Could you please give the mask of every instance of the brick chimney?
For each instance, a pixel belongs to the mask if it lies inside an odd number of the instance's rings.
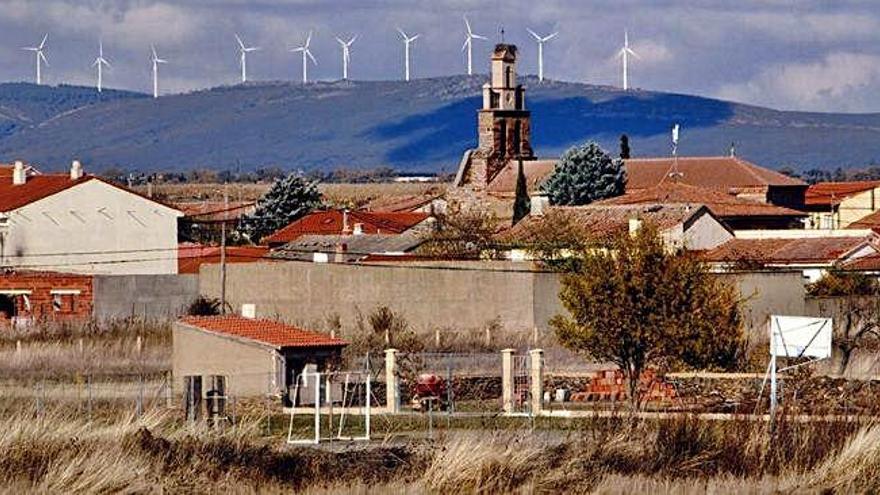
[[[351,227],[349,221],[349,212],[347,208],[343,210],[342,227],[342,235],[348,235],[352,233]]]
[[[80,179],[83,175],[83,168],[81,164],[78,160],[74,160],[71,165],[70,172],[70,179],[75,180]]]
[[[25,184],[27,179],[24,164],[21,160],[16,160],[14,164],[13,173],[13,185],[21,185]]]
[[[362,235],[363,235],[363,223],[356,223],[354,224],[353,235],[357,236]]]

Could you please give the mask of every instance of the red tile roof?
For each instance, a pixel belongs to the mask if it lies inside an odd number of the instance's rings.
[[[854,181],[850,182],[822,182],[811,185],[807,190],[805,196],[805,204],[809,206],[829,206],[835,204],[839,204],[841,200],[856,194],[880,187],[880,181]]]
[[[174,209],[176,208],[164,204],[146,196],[114,183],[92,175],[85,175],[78,179],[72,180],[68,174],[40,174],[27,177],[25,184],[14,185],[10,178],[0,176],[4,180],[0,180],[0,211],[8,212],[22,207],[61,192],[74,186],[94,180],[99,181],[143,198],[149,201]]]
[[[764,168],[737,157],[723,156],[725,157],[678,157],[677,162],[677,169],[680,174],[679,182],[700,187],[724,191],[771,186],[807,186],[803,181],[786,176],[778,172]],[[668,175],[673,168],[673,158],[647,158],[629,159],[625,161],[628,178],[627,191],[650,188],[668,180]]]
[[[290,242],[303,235],[341,235],[343,228],[343,210],[326,210],[311,213],[295,221],[263,239],[263,243],[281,244]],[[395,234],[403,232],[426,220],[430,216],[424,213],[408,212],[370,212],[357,210],[348,212],[348,225],[351,230],[357,222],[363,224],[363,234]]]
[[[852,223],[845,228],[849,229],[867,229],[876,230],[880,229],[880,209],[864,217],[857,221]]]
[[[251,319],[236,315],[227,315],[223,316],[190,316],[182,318],[180,322],[209,332],[246,339],[278,348],[287,348],[291,347],[304,348],[310,348],[342,347],[349,344],[345,341],[317,332],[305,330],[273,320],[263,319]]]
[[[840,265],[840,269],[848,271],[880,271],[880,254],[872,254],[863,256],[847,261]]]
[[[656,186],[631,192],[620,196],[592,203],[598,205],[662,204],[700,204],[705,205],[718,217],[774,216],[797,217],[804,217],[808,214],[799,211],[766,203],[740,198],[727,193],[716,190],[703,188],[676,182],[666,182]]]
[[[204,264],[215,264],[220,262],[220,246],[208,246],[197,244],[181,244],[178,248],[178,274],[192,274],[199,273],[200,266]],[[265,257],[270,250],[265,246],[227,246],[226,261],[230,263],[242,263],[264,261],[269,259]]]
[[[238,220],[244,215],[252,212],[255,207],[255,202],[251,201],[231,201],[227,204],[219,201],[212,202],[204,201],[198,202],[182,202],[174,203],[174,206],[184,213],[185,217],[195,220],[206,222],[214,221],[215,222]]]
[[[856,250],[869,244],[865,237],[816,237],[814,238],[765,239],[733,239],[715,249],[704,252],[702,256],[705,261],[714,262],[753,262],[774,264],[783,263],[832,263],[839,260]]]
[[[498,174],[487,187],[487,192],[496,196],[514,196],[515,192],[518,173],[518,162],[514,161],[509,161],[505,167]],[[555,169],[556,164],[558,160],[523,160],[523,170],[526,177],[527,189],[530,192],[535,190]]]

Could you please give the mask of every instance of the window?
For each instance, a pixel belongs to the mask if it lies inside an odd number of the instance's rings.
[[[76,298],[80,292],[79,290],[60,289],[51,291],[52,299],[52,308],[54,313],[72,313],[76,311]]]

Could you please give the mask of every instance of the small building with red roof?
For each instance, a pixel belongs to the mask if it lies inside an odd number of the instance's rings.
[[[848,182],[822,182],[811,185],[807,190],[805,200],[805,208],[810,214],[808,228],[829,230],[834,229],[853,228],[855,224],[860,224],[854,228],[865,228],[865,219],[880,211],[880,181],[852,181]]]
[[[387,212],[333,209],[317,211],[308,214],[262,239],[263,244],[267,244],[271,247],[279,247],[307,235],[317,236],[321,235],[334,236],[346,235],[399,234],[427,226],[431,218],[430,214],[421,212]]]
[[[349,343],[333,336],[265,318],[252,318],[239,315],[224,315],[220,316],[190,316],[182,318],[173,325],[173,343],[172,364],[175,387],[182,387],[186,376],[222,375],[226,377],[227,391],[236,396],[264,396],[268,394],[286,396],[305,366],[314,364],[320,371],[340,361],[342,349]]]

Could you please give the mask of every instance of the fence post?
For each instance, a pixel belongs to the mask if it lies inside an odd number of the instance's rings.
[[[532,415],[540,415],[543,405],[543,349],[534,349],[529,351],[530,361],[529,379],[530,383],[530,394],[532,402],[531,407]]]
[[[165,384],[166,386],[165,391],[166,395],[165,399],[167,408],[173,407],[173,373],[169,371],[166,374]]]
[[[399,387],[397,369],[397,349],[385,349],[385,356],[386,393],[386,411],[389,413],[398,413],[400,409]]]
[[[87,407],[88,421],[91,422],[92,420],[92,379],[89,373],[86,377],[87,401]]]
[[[514,393],[513,358],[515,349],[508,348],[501,351],[502,355],[502,410],[506,413],[512,413],[514,410],[513,397]]]

